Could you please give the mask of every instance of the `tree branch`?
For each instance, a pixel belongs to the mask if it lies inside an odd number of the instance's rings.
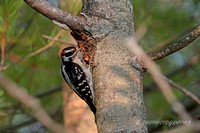
[[[189,29],[188,29],[185,31],[175,35],[162,42],[157,44],[151,48],[149,50],[148,48],[148,53],[151,53],[160,49],[171,44],[176,41],[190,32],[196,28],[197,26],[194,27]]]
[[[26,106],[31,109],[35,116],[37,120],[41,122],[45,127],[54,132],[59,133],[64,133],[66,132],[66,128],[59,124],[54,121],[49,116],[44,110],[38,102],[38,100],[34,97],[28,94],[27,92],[23,91],[23,88],[21,88],[16,84],[9,79],[7,77],[0,73],[0,83],[9,94],[16,99]]]
[[[53,21],[56,24],[60,27],[66,29],[67,29],[68,26],[71,30],[77,30],[82,31],[84,26],[86,22],[84,18],[71,14],[58,8],[53,6],[46,1],[42,0],[24,0],[28,5],[37,11]]]
[[[131,38],[127,44],[131,51],[139,57],[144,64],[148,69],[148,71],[151,75],[155,82],[158,86],[168,102],[171,104],[173,111],[177,113],[180,118],[184,120],[192,120],[191,116],[186,111],[184,107],[177,99],[173,93],[173,92],[170,86],[163,78],[163,76],[161,72],[157,66],[156,65],[144,51],[140,48],[135,39],[136,38]]]
[[[1,42],[1,58],[0,67],[0,71],[2,71],[5,61],[6,56],[5,45],[6,47],[7,37],[8,23],[8,15],[9,14],[5,13],[4,24],[4,32],[3,32],[1,37],[0,35],[1,40],[0,44]]]
[[[5,39],[3,35],[1,38],[1,58],[0,67],[0,71],[4,70],[3,69],[4,64],[5,60]]]
[[[199,97],[197,97],[189,91],[183,87],[177,84],[171,80],[164,76],[162,77],[170,84],[174,87],[178,89],[184,93],[186,95],[192,99],[198,104],[200,105],[200,100],[197,98]]]
[[[7,133],[14,132],[14,130],[16,130],[20,128],[25,126],[30,125],[35,122],[38,122],[36,118],[35,120],[35,118],[31,116],[32,117],[26,120],[23,119],[23,121],[11,126],[7,126],[1,129],[0,132],[1,133],[6,133],[9,132]],[[62,114],[62,109],[57,109],[54,113],[48,114],[52,117],[56,117],[56,120],[60,120],[60,117],[61,119],[63,112]]]
[[[61,91],[61,86],[57,86],[59,87],[56,87],[52,89],[45,91],[41,93],[35,94],[34,96],[38,98],[41,98],[45,96],[48,96],[59,91]]]
[[[39,98],[39,99],[47,96],[51,96],[50,95],[55,93],[61,91],[61,86],[56,87],[51,89],[47,89],[49,90],[33,95],[33,96]],[[15,109],[15,107],[19,107],[19,103],[15,104],[13,104],[12,107],[13,108]],[[8,110],[10,107],[9,105],[7,108],[7,106],[0,109],[4,110]]]
[[[43,35],[43,38],[50,40],[56,41],[62,43],[64,43],[68,45],[76,46],[75,43],[70,42],[63,40],[58,39],[45,35]]]
[[[6,70],[7,69],[14,64],[16,64],[26,60],[44,51],[51,47],[53,45],[56,39],[57,39],[63,34],[64,30],[60,30],[58,34],[54,37],[55,40],[53,40],[48,44],[43,47],[42,47],[39,49],[35,51],[20,59],[16,62],[8,64],[9,65],[4,66],[2,70]]]
[[[165,73],[166,77],[170,77],[174,76],[174,75],[179,73],[180,72],[185,71],[183,72],[187,72],[188,69],[192,67],[196,64],[199,63],[200,59],[200,55],[197,55],[195,56],[191,58],[189,58],[191,59],[186,62],[188,63],[186,63],[182,66],[181,67],[174,70],[167,74],[166,75]],[[147,93],[153,90],[155,90],[155,83],[153,82],[148,85],[144,86],[144,93]]]
[[[37,121],[36,119],[31,117],[32,118],[25,121],[19,123],[15,125],[9,126],[7,126],[0,130],[0,133],[3,132],[5,132],[9,130],[9,131],[12,130],[19,128],[23,126],[28,125],[32,123]],[[42,98],[46,96],[50,96],[50,95],[55,93],[59,91],[61,91],[61,86],[56,87],[51,89],[47,89],[49,90],[33,95],[33,96],[38,98]],[[58,114],[60,110],[57,110],[59,111],[55,111],[57,112],[49,115],[52,117],[52,116],[54,117],[56,113],[56,115],[57,117],[55,118],[58,118]],[[14,105],[12,105],[15,110],[19,110],[14,108],[16,107],[20,107],[22,105],[18,103]],[[5,109],[4,107],[3,110]]]
[[[178,51],[183,48],[190,44],[192,42],[200,36],[200,26],[198,26],[198,27],[194,29],[191,33],[184,38],[178,42],[168,46],[168,47],[162,49],[156,52],[150,53],[149,52],[149,56],[150,56],[152,60],[158,60],[163,58],[177,51]]]

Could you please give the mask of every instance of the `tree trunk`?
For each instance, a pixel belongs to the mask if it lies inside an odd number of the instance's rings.
[[[127,47],[126,40],[131,37],[134,33],[134,28],[133,24],[134,20],[133,16],[132,1],[130,0],[83,0],[83,4],[82,13],[84,13],[87,20],[87,25],[83,28],[90,33],[96,42],[95,47],[95,51],[94,62],[98,64],[94,68],[93,74],[95,89],[95,96],[97,110],[96,117],[97,128],[99,133],[116,132],[116,133],[121,132],[129,133],[140,132],[147,132],[147,128],[144,122],[145,120],[145,108],[143,100],[143,73],[132,67],[131,62],[137,62],[137,61]]]

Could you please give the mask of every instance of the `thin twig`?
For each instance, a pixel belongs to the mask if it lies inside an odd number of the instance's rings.
[[[32,17],[28,20],[27,21],[23,26],[23,30],[24,29],[22,33],[19,35],[17,40],[20,40],[24,38],[24,36],[27,32],[28,30],[29,32],[29,29],[34,21],[33,21],[35,17],[37,14],[35,11],[31,16]],[[9,52],[13,47],[16,43],[16,39],[14,38],[12,38],[12,39],[8,44],[6,47],[6,52]]]
[[[200,99],[193,94],[189,91],[183,87],[177,84],[165,76],[162,77],[170,84],[174,87],[178,89],[184,93],[186,95],[196,102],[196,103],[200,105]]]
[[[27,107],[31,109],[34,114],[34,115],[38,121],[39,121],[47,128],[53,132],[60,133],[66,133],[67,131],[67,129],[61,125],[57,123],[52,119],[49,116],[41,106],[36,98],[28,94],[27,92],[23,91],[25,89],[20,87],[9,79],[4,75],[0,73],[0,83],[2,86],[10,95],[23,104]]]
[[[35,118],[32,118],[26,121],[21,122],[15,125],[4,127],[4,128],[0,130],[0,133],[2,132],[6,132],[7,130],[11,131],[9,130],[15,130],[13,129],[19,128],[26,125],[30,124],[37,121]],[[33,95],[33,96],[39,98],[39,99],[44,97],[46,96],[50,96],[50,95],[55,93],[61,91],[61,86],[56,87],[51,89],[47,89],[49,90]],[[16,109],[16,106],[18,108],[22,105],[18,103],[14,105],[12,105],[12,108],[14,108],[14,110],[18,111],[18,109]],[[52,116],[53,116],[53,114],[49,115]],[[2,109],[5,110],[5,108]]]
[[[60,27],[67,29],[68,26],[71,30],[83,30],[83,26],[84,27],[86,22],[84,18],[77,16],[62,10],[58,8],[53,6],[46,1],[38,0],[24,0],[28,5],[34,9],[48,18],[52,20]]]
[[[176,74],[184,70],[185,71],[192,67],[193,66],[198,63],[200,63],[199,60],[200,62],[200,55],[198,55],[193,57],[189,60],[189,61],[179,68],[178,68],[167,74],[166,73],[166,77],[171,77]],[[155,90],[155,83],[153,82],[148,85],[144,87],[144,92],[147,93],[150,91]]]
[[[33,96],[39,98],[39,99],[47,96],[51,96],[50,95],[55,93],[61,91],[61,86],[56,87],[51,89],[47,89],[49,90],[33,95]],[[12,105],[12,109],[13,107],[15,110],[16,106],[18,109],[20,105],[19,104],[19,103]],[[0,108],[3,110],[7,110],[11,107],[9,106],[10,107],[6,107]]]
[[[1,58],[0,71],[0,73],[3,69],[4,64],[5,60],[5,39],[3,35],[2,34],[1,41]]]
[[[24,57],[20,59],[16,62],[6,65],[8,66],[3,67],[3,70],[6,70],[7,69],[14,64],[16,64],[26,60],[29,58],[34,56],[44,51],[49,48],[54,44],[55,40],[52,40],[50,43],[39,49],[31,53],[25,57]],[[64,30],[62,30],[53,38],[56,39],[57,39],[63,34]]]
[[[181,119],[188,120],[192,120],[192,119],[181,103],[179,102],[178,101],[173,93],[173,92],[170,86],[162,77],[161,71],[159,69],[156,65],[151,59],[139,46],[134,38],[131,38],[127,44],[131,51],[139,57],[144,64],[148,69],[148,73],[149,72],[156,83],[165,97],[167,101],[171,104],[173,110],[178,114]]]
[[[196,130],[194,131],[199,131],[200,130],[199,125],[196,125],[195,121],[194,121],[185,109],[183,105],[179,102],[177,100],[174,94],[173,93],[171,88],[169,84],[163,79],[163,75],[161,73],[159,69],[156,65],[151,59],[139,46],[134,38],[131,38],[128,42],[127,44],[131,51],[139,57],[139,58],[144,64],[148,69],[148,73],[149,72],[156,83],[167,100],[171,105],[173,110],[173,111],[177,113],[181,119],[185,120],[189,120],[191,123],[191,124],[188,129],[188,126],[183,126],[184,129],[187,128],[187,130],[187,131]],[[181,130],[184,132],[186,131],[186,130]]]
[[[31,117],[28,119],[24,120],[21,122],[19,122],[11,126],[6,126],[1,129],[0,128],[0,133],[13,132],[17,129],[31,124],[38,121],[36,120],[38,119],[33,118],[35,117]],[[56,119],[62,118],[61,117],[62,113],[62,109],[57,109],[57,111],[54,111],[56,112],[50,114],[51,117],[55,117],[56,115]]]
[[[193,57],[187,62],[189,63],[187,63],[181,67],[173,71],[168,74],[167,73],[167,77],[170,77],[177,73],[182,71],[182,70],[186,71],[190,68],[196,64],[200,63],[199,60],[200,62],[200,55],[198,55]]]
[[[34,96],[38,98],[41,98],[45,96],[48,96],[56,92],[61,91],[61,86],[58,86],[58,87],[51,89],[41,93],[35,94]]]
[[[198,26],[198,27],[194,29],[191,33],[181,40],[176,43],[173,44],[168,46],[167,47],[155,52],[151,53],[149,53],[149,57],[150,56],[152,60],[158,60],[163,58],[171,54],[176,52],[190,44],[200,36],[200,26]]]
[[[173,36],[170,38],[158,44],[157,44],[154,46],[149,50],[147,51],[149,52],[153,52],[158,50],[166,46],[175,41],[181,37],[182,37],[183,33]]]
[[[68,45],[72,45],[75,46],[75,44],[71,42],[66,41],[54,38],[51,37],[46,35],[43,35],[43,38],[56,41],[59,42],[64,43]]]
[[[183,32],[171,37],[164,41],[154,46],[148,50],[149,53],[152,52],[156,51],[168,45],[177,40],[189,32],[190,32],[196,28],[197,27],[192,27],[194,28],[191,28]]]
[[[8,17],[7,13],[5,13],[4,24],[4,32],[2,33],[1,40],[1,60],[0,69],[0,73],[3,69],[3,68],[5,61],[6,56],[5,53],[5,45],[7,40],[7,36],[8,22]]]
[[[148,28],[146,24],[145,23],[141,23],[137,29],[135,33],[135,38],[139,41],[142,39],[147,32]]]

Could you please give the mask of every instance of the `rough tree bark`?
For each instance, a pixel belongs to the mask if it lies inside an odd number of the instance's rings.
[[[97,65],[94,69],[93,78],[94,76],[95,91],[97,112],[96,117],[97,128],[99,133],[114,132],[124,132],[128,133],[137,132],[147,132],[147,126],[143,123],[145,120],[145,108],[143,100],[143,87],[142,83],[143,77],[143,72],[141,72],[131,66],[131,62],[137,63],[137,60],[135,60],[134,56],[128,49],[126,44],[126,40],[134,35],[133,18],[132,0],[112,0],[114,1],[106,0],[85,0],[83,4],[82,12],[87,16],[87,23],[84,29],[90,33],[94,38],[97,44],[93,44],[96,46],[95,57],[95,61]]]

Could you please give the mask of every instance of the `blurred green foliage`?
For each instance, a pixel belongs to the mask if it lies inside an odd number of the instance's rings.
[[[49,20],[32,9],[21,0],[0,0],[0,37],[5,36],[6,38],[6,58],[4,66],[14,62],[18,59],[23,57],[48,44],[49,41],[42,37],[43,34],[54,37],[58,33],[59,29]],[[147,31],[144,36],[140,41],[141,46],[147,51],[154,46],[176,35],[186,31],[198,25],[200,21],[200,1],[196,0],[134,0],[133,2],[136,26],[136,29],[144,23],[147,27]],[[18,64],[14,64],[3,72],[5,74],[31,94],[37,94],[61,85],[62,80],[60,70],[59,45],[56,45],[39,54],[30,58],[23,62]],[[0,88],[0,129],[12,125],[18,124],[29,118],[29,110],[25,108],[12,98]],[[178,118],[171,112],[170,107],[161,94],[156,86],[154,86],[155,91],[145,92],[144,96],[147,113],[147,119],[156,120],[166,119],[165,118],[174,120]],[[160,65],[160,69],[166,74],[178,69],[189,61],[194,56],[200,54],[200,40],[198,39],[189,46],[178,52],[165,58],[165,59],[155,62]],[[189,69],[178,72],[171,77],[174,81],[196,94],[200,94],[200,81],[199,77],[200,73],[200,64],[196,64]],[[62,110],[62,97],[60,92],[40,99],[41,104],[44,106],[48,113],[54,113],[58,109]],[[72,13],[79,13],[81,8],[81,3],[74,0],[60,0],[60,8]],[[184,101],[189,100],[181,91],[174,91],[179,99]],[[144,87],[148,86],[153,81],[147,73],[144,78]],[[68,41],[69,35],[65,34],[60,38]],[[26,127],[19,128],[18,132],[27,132]],[[174,40],[175,43],[178,40]],[[7,30],[5,27],[7,25]]]
[[[43,16],[31,8],[22,0],[0,0],[0,38],[5,36],[6,40],[6,58],[4,66],[8,65],[14,63],[8,68],[2,72],[6,75],[32,95],[44,92],[61,85],[62,81],[60,70],[59,43],[56,43],[50,48],[41,53],[34,56],[24,61],[17,64],[13,62],[15,62],[33,52],[46,45],[51,42],[41,36],[46,35],[54,37],[60,29],[56,26],[48,19]],[[18,124],[28,119],[29,117],[29,109],[25,108],[14,99],[11,97],[0,87],[0,130],[9,126]],[[60,92],[40,99],[41,103],[47,111],[49,113],[55,113],[59,108],[62,112],[62,97]],[[79,2],[73,6],[77,7],[69,12],[75,13],[80,12],[81,7],[81,3]],[[67,32],[60,37],[63,39],[68,39]],[[27,132],[27,131],[21,130],[18,132]],[[71,5],[66,2],[65,5]],[[4,28],[6,24],[8,28]]]
[[[133,5],[135,8],[135,14],[136,30],[142,23],[147,26],[147,30],[145,35],[140,41],[141,46],[147,51],[156,45],[167,40],[172,37],[177,35],[183,32],[182,36],[168,44],[168,45],[178,41],[189,33],[194,27],[199,25],[200,19],[200,1],[196,0],[187,1],[187,0],[138,0],[133,1]],[[188,69],[184,69],[178,72],[179,69],[190,61],[192,57],[196,56],[200,54],[200,39],[197,39],[187,47],[163,59],[155,62],[160,66],[161,71],[166,75],[174,71],[176,72],[170,78],[196,95],[200,98],[200,77],[199,79],[200,71],[200,65],[199,61]],[[155,91],[146,91],[147,86],[152,85],[152,78],[147,73],[144,78],[144,96],[147,113],[147,120],[163,120],[161,119],[170,120],[178,120],[177,116],[173,113],[172,113],[170,105],[168,104],[163,96],[155,85],[150,87]],[[191,103],[192,100],[175,88],[174,91],[179,100],[186,105],[189,105],[186,103]],[[194,118],[197,118],[200,109],[196,103],[192,106],[186,110],[192,110],[190,112]]]

